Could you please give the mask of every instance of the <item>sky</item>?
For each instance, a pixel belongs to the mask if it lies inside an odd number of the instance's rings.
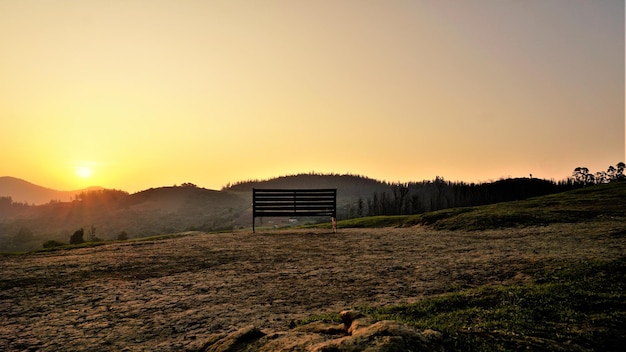
[[[72,190],[96,185],[131,192],[188,182],[214,190],[233,182],[309,172],[361,175],[391,182],[423,181],[439,176],[451,181],[482,182],[510,177],[534,177],[559,180],[567,178],[578,165],[596,173],[625,159],[624,1],[554,0],[395,1],[351,0],[286,1],[134,0],[0,0],[0,176],[13,176],[56,190]]]

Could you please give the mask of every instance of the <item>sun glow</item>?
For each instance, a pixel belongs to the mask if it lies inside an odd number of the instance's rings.
[[[76,168],[76,175],[77,175],[82,178],[87,178],[91,177],[93,173],[91,168],[85,166],[81,166]]]

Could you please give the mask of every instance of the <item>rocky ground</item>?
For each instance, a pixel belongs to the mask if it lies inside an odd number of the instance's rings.
[[[339,311],[362,305],[387,305],[414,301],[426,296],[461,288],[492,283],[523,281],[529,279],[521,272],[526,268],[546,263],[553,259],[614,258],[625,254],[624,238],[597,231],[592,224],[566,224],[522,229],[476,232],[441,232],[418,227],[403,229],[340,229],[337,234],[324,230],[300,230],[207,234],[197,233],[169,240],[115,243],[97,247],[22,255],[0,255],[0,351],[79,351],[90,350],[131,351],[165,351],[198,350],[217,334],[232,333],[251,325],[266,333],[289,330],[292,322],[312,315]]]

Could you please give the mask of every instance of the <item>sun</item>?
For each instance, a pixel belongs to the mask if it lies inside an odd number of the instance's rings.
[[[76,168],[76,175],[77,175],[82,178],[87,178],[91,177],[92,173],[92,169],[86,166],[81,166]]]

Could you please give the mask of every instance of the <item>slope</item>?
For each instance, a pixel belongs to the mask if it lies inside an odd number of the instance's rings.
[[[340,227],[373,227],[394,226],[403,227],[419,225],[431,226],[436,229],[457,230],[480,230],[511,227],[546,225],[556,223],[570,223],[597,220],[626,221],[626,182],[615,182],[544,196],[536,197],[520,201],[506,202],[480,206],[447,209],[417,215],[395,216],[383,216],[352,219],[338,222]]]

